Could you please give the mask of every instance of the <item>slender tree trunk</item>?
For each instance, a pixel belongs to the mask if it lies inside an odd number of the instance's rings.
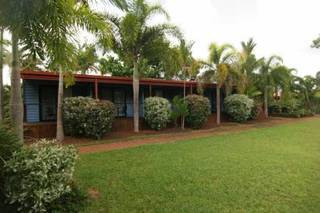
[[[63,119],[62,115],[62,111],[63,93],[63,71],[61,67],[59,67],[59,76],[58,91],[58,95],[57,112],[57,126],[56,139],[60,142],[62,142],[64,139]]]
[[[3,28],[0,28],[0,123],[2,123],[4,118],[3,105],[3,62],[4,52],[3,43],[4,39],[3,35],[4,31]]]
[[[217,118],[216,122],[218,126],[219,125],[221,124],[221,103],[220,99],[221,101],[220,96],[220,86],[217,85],[216,88],[216,114]]]
[[[19,62],[18,35],[13,30],[12,35],[12,56],[13,58],[12,62],[11,83],[10,109],[10,115],[13,127],[14,127],[15,132],[21,141],[23,141],[23,107],[21,91],[20,65]]]
[[[182,116],[181,119],[181,129],[184,130],[185,128],[185,116]]]
[[[266,118],[268,118],[269,117],[268,112],[268,89],[266,86],[264,93],[264,113]]]
[[[134,132],[138,133],[139,131],[139,74],[138,65],[135,61],[134,65],[133,82],[133,101],[134,119]]]
[[[186,70],[187,69],[183,68],[184,72],[184,80],[183,95],[183,100],[185,104],[186,94]],[[185,116],[181,116],[181,129],[184,130],[185,128]]]

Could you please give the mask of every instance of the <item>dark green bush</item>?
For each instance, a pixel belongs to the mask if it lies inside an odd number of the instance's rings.
[[[233,120],[239,122],[243,122],[249,119],[251,115],[252,109],[254,106],[254,101],[247,96],[245,95],[236,94],[226,97],[224,101],[225,111]]]
[[[170,120],[170,116],[171,112],[170,108],[170,104],[168,100],[164,98],[158,97],[150,97],[145,99],[144,106],[144,117],[146,121],[151,128],[156,130],[160,130],[166,127],[166,126]]]
[[[90,137],[96,139],[101,139],[106,133],[110,132],[115,115],[115,108],[114,104],[109,101],[101,101],[90,98],[82,97],[74,97],[70,98],[65,98],[63,106],[63,110],[64,130],[67,135],[75,136],[79,136]]]
[[[12,212],[12,210],[10,210],[10,206],[4,203],[5,199],[4,192],[4,178],[5,180],[4,173],[4,161],[5,161],[9,160],[12,156],[14,152],[18,152],[20,151],[22,147],[22,143],[21,142],[16,135],[5,126],[4,125],[0,125],[0,209],[4,212]]]
[[[62,196],[52,202],[48,204],[46,208],[51,212],[54,213],[77,213],[82,211],[88,203],[88,197],[86,192],[82,190],[74,183],[72,183],[71,186],[71,191],[62,195]]]
[[[186,117],[186,121],[189,126],[194,129],[198,129],[202,127],[207,121],[208,117],[209,116],[211,112],[211,108],[210,103],[208,98],[198,95],[188,95],[185,100],[188,108],[188,114]]]

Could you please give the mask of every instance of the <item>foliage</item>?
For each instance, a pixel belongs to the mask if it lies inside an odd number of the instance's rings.
[[[170,104],[168,100],[164,98],[158,97],[150,97],[145,99],[144,108],[144,117],[146,121],[151,128],[156,130],[160,130],[166,127],[166,126],[170,120],[170,115],[171,111],[170,108]]]
[[[185,117],[187,116],[189,112],[188,111],[188,107],[183,97],[175,96],[172,101],[172,107],[171,118],[175,123],[177,126],[177,119],[180,118]]]
[[[63,212],[68,213],[77,213],[82,211],[88,203],[88,197],[86,192],[85,192],[81,189],[74,183],[72,183],[70,192],[64,194],[57,199],[47,205],[46,209],[50,209],[50,212],[55,213],[59,213]]]
[[[188,111],[189,112],[187,116],[186,117],[186,121],[189,126],[194,129],[198,129],[202,127],[207,121],[208,117],[211,113],[211,106],[208,98],[198,95],[190,95],[186,96],[185,101],[187,105]]]
[[[125,65],[122,61],[113,57],[110,57],[106,58],[101,58],[99,61],[99,70],[103,76],[103,74],[105,74],[109,73],[113,76],[127,77],[132,76],[133,72],[133,70]]]
[[[77,70],[80,70],[82,74],[86,74],[89,71],[96,71],[95,63],[99,62],[98,61],[98,58],[95,45],[91,45],[85,44],[78,49],[76,53],[77,66]]]
[[[243,122],[249,119],[251,115],[252,110],[254,106],[254,101],[246,96],[246,95],[235,94],[227,97],[226,98],[224,101],[225,111],[232,119],[238,122]]]
[[[107,133],[111,130],[113,121],[115,116],[115,108],[114,104],[108,101],[101,101],[90,98],[84,97],[71,97],[64,100],[63,108],[63,112],[64,126],[66,134],[74,136],[80,136],[91,137],[96,139],[100,139]]]
[[[9,207],[4,203],[4,171],[4,162],[10,159],[12,156],[14,152],[18,152],[22,147],[22,143],[21,142],[15,134],[5,126],[4,125],[0,125],[0,209],[4,210],[4,209]]]
[[[262,109],[262,105],[256,101],[254,101],[253,107],[252,107],[250,115],[248,119],[252,120],[256,120],[259,114],[261,113]]]
[[[21,151],[13,153],[12,158],[7,161],[5,165],[5,191],[7,199],[9,203],[14,203],[18,205],[18,211],[23,212],[44,212],[48,210],[47,205],[64,195],[71,192],[71,187],[70,185],[73,179],[73,175],[77,156],[77,150],[72,146],[63,146],[54,141],[48,141],[44,139],[30,146],[22,148]]]

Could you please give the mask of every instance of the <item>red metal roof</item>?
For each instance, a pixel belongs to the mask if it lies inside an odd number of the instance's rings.
[[[131,85],[132,83],[132,78],[127,77],[105,76],[94,75],[74,74],[76,82],[93,82],[113,84],[124,84]],[[21,78],[27,80],[47,80],[58,81],[58,74],[54,72],[42,71],[37,71],[23,70],[25,71],[21,71]],[[141,79],[140,80],[140,85],[147,85],[162,86],[183,87],[184,85],[184,81],[178,80],[150,79],[152,78],[143,78]],[[186,87],[196,87],[198,82],[194,81],[186,81]],[[216,84],[212,84],[213,87]],[[209,86],[211,85],[206,85]]]

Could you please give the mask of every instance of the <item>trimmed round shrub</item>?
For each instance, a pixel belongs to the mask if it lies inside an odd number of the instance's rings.
[[[19,152],[14,152],[11,158],[6,163],[4,168],[5,178],[5,193],[7,202],[11,204],[16,204],[19,212],[50,212],[46,206],[72,191],[73,176],[77,157],[77,151],[75,147],[71,146],[63,146],[54,141],[42,140],[30,146],[22,148]]]
[[[64,130],[67,135],[76,136],[81,136],[88,137],[96,139],[100,139],[107,133],[111,131],[112,125],[115,115],[115,107],[113,103],[109,101],[101,101],[90,98],[84,97],[71,97],[64,100],[63,108],[63,112]]]
[[[224,101],[225,111],[234,121],[241,122],[247,121],[250,118],[252,110],[254,106],[254,101],[251,99],[247,97],[249,96],[239,94],[235,94],[227,97],[226,97]]]
[[[156,130],[160,130],[166,127],[170,120],[171,111],[170,108],[170,104],[168,100],[164,98],[158,97],[150,97],[145,99],[144,106],[144,117],[147,123],[152,129]]]
[[[189,126],[194,129],[200,129],[207,122],[208,118],[208,117],[211,113],[211,107],[209,99],[205,97],[198,95],[187,95],[185,99],[188,109],[188,114],[186,117],[186,121]]]

